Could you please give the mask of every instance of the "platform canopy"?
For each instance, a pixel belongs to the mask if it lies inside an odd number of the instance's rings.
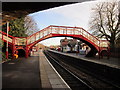
[[[38,12],[39,11],[48,9],[56,7],[65,5],[75,3],[77,2],[2,2],[2,15],[1,13],[2,17],[2,25],[6,23],[6,21],[7,21],[18,18],[22,17],[31,13]]]

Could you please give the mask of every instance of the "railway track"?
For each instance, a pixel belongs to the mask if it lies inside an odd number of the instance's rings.
[[[74,83],[76,81],[76,80],[72,80],[68,78],[68,79],[65,80],[68,84],[73,82],[73,83],[75,84],[70,84],[70,86],[71,88],[77,90],[74,88],[79,88],[81,87],[82,89],[83,90],[86,88],[90,89],[91,90],[97,90],[95,89],[99,90],[97,89],[101,90],[102,88],[102,90],[107,88],[108,89],[120,89],[119,86],[113,85],[115,84],[109,83],[109,82],[96,77],[91,75],[92,74],[86,73],[80,70],[80,68],[79,68],[75,65],[73,63],[71,67],[70,63],[67,63],[66,60],[64,60],[59,57],[59,59],[56,55],[49,53],[51,52],[46,51],[44,52],[47,57],[53,65],[57,70],[63,78],[66,77],[70,77],[68,76],[67,75],[69,74],[76,77],[76,79],[82,83],[83,83],[83,86],[78,85],[78,83],[79,82]],[[65,72],[60,71],[60,67],[64,68],[67,72],[67,73],[65,77],[65,74],[62,74]],[[84,88],[82,88],[85,84],[86,87]],[[57,69],[59,64],[59,67],[60,65],[59,69]],[[53,64],[58,63],[55,65]],[[69,81],[70,80],[72,81]],[[72,85],[74,86],[71,86]]]
[[[58,72],[70,87],[72,90],[81,90],[79,89],[84,90],[95,90],[93,88],[86,83],[81,79],[78,77],[73,73],[61,64],[52,57],[49,53],[45,51],[46,52],[44,52],[46,56],[50,62],[56,69]]]

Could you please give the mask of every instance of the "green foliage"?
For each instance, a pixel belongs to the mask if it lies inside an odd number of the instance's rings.
[[[2,30],[3,32],[7,32],[7,25],[5,24],[3,25],[2,26]]]
[[[24,18],[18,18],[20,19],[17,19],[10,21],[10,22],[9,26],[10,24],[10,28],[9,35],[11,35],[17,37],[27,37],[28,35],[26,33],[27,30],[25,29],[24,24]]]
[[[2,52],[2,61],[6,61],[6,57],[5,52]]]
[[[4,46],[4,41],[3,43],[2,39],[0,39],[0,48]]]
[[[5,53],[3,51],[2,53],[2,58],[5,59],[6,57]]]

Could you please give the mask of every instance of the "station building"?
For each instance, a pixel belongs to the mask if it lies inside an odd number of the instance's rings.
[[[65,38],[60,40],[60,47],[62,52],[72,52],[76,53],[77,52],[81,54],[86,54],[86,49],[90,50],[89,46],[82,42],[82,41],[75,39],[67,39],[65,36]],[[88,52],[88,51],[87,50],[87,52]]]
[[[65,38],[60,40],[60,47],[62,52],[72,52],[77,51],[77,47],[78,41],[75,39],[67,39],[65,36]]]

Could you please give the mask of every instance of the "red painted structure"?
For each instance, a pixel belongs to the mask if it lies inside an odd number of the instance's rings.
[[[91,47],[91,51],[85,56],[92,56],[96,55],[97,51],[98,52],[100,56],[103,51],[109,52],[109,42],[105,40],[100,40],[82,28],[80,27],[76,27],[60,26],[51,25],[35,33],[30,36],[26,37],[20,37],[22,38],[16,37],[14,37],[9,35],[9,44],[12,49],[13,53],[14,54],[16,50],[23,49],[25,51],[26,55],[26,57],[28,57],[30,53],[30,51],[34,45],[43,40],[53,37],[72,37],[78,39],[79,39],[85,43],[89,46]],[[2,32],[0,32],[2,34],[0,34],[3,41],[6,41],[6,33]]]

